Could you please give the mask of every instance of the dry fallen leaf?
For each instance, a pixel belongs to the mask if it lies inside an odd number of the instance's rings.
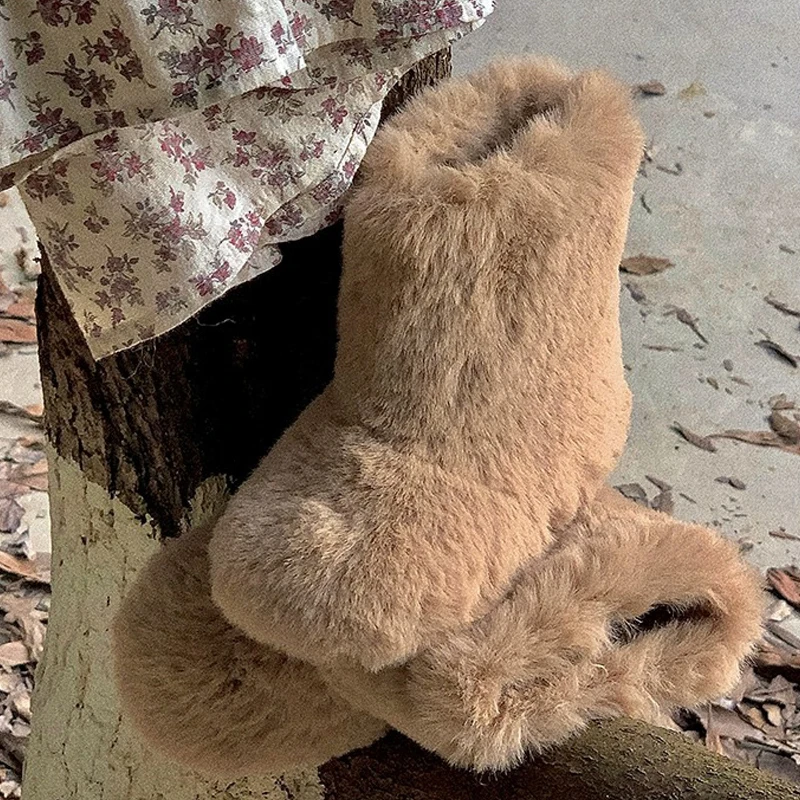
[[[18,416],[36,422],[40,422],[43,414],[43,406],[36,404],[23,407],[18,406],[6,400],[0,400],[0,413],[6,414],[10,416]]]
[[[627,498],[637,503],[646,507],[649,507],[649,502],[644,488],[639,483],[629,483],[615,486],[616,489]]]
[[[676,318],[683,324],[688,326],[703,343],[708,344],[709,340],[701,333],[698,327],[698,318],[693,317],[685,308],[675,307],[671,313],[675,313]]]
[[[800,310],[791,307],[784,302],[775,298],[771,295],[767,295],[764,299],[768,304],[785,314],[796,317],[800,317]]]
[[[789,540],[796,541],[800,541],[800,536],[795,535],[787,532],[782,528],[781,529],[773,530],[768,532],[768,535],[776,538]]]
[[[674,502],[671,491],[662,491],[651,501],[651,508],[666,514],[672,514],[674,510]]]
[[[671,427],[682,436],[688,442],[701,449],[711,452],[716,452],[717,448],[710,437],[700,435],[693,432],[676,422]]]
[[[784,437],[772,431],[756,431],[734,430],[728,430],[719,434],[714,434],[709,438],[725,438],[732,439],[760,446],[779,448],[785,452],[800,455],[800,444],[794,444],[790,442]]]
[[[746,490],[746,484],[739,479],[731,476],[721,476],[716,478],[715,477],[715,481],[721,483],[729,485],[739,490]]]
[[[49,584],[50,580],[49,569],[40,569],[38,560],[32,560],[19,558],[0,550],[0,569],[32,582],[44,584]]]
[[[13,533],[17,530],[24,514],[24,509],[17,501],[14,497],[6,497],[0,496],[0,532]]]
[[[659,81],[654,80],[639,84],[636,87],[641,94],[649,96],[661,96],[666,94],[666,87]]]
[[[649,256],[641,255],[623,258],[620,264],[620,270],[627,273],[642,276],[654,274],[661,272],[666,269],[675,266],[669,259]]]
[[[764,339],[756,342],[755,344],[776,355],[781,360],[789,364],[794,368],[798,368],[799,362],[797,357],[790,353],[781,345],[769,339]]]
[[[686,87],[677,94],[683,100],[693,99],[700,96],[706,95],[707,91],[703,84],[699,81],[693,81],[690,85]]]
[[[5,621],[15,624],[23,631],[23,642],[30,656],[29,661],[39,662],[42,653],[46,629],[43,623],[47,618],[47,613],[36,609],[39,602],[38,597],[19,597],[10,592],[0,595],[0,609],[5,612]]]
[[[767,581],[771,589],[791,605],[796,608],[800,608],[800,580],[792,574],[791,568],[769,568],[766,574]]]
[[[7,668],[29,663],[31,662],[31,658],[27,648],[22,641],[11,641],[0,646],[0,665]]]
[[[789,399],[785,393],[780,393],[769,398],[768,403],[771,409],[775,411],[786,410],[793,410],[796,406],[795,402]]]
[[[35,343],[37,340],[36,327],[25,321],[17,319],[0,318],[0,341],[11,344],[20,344]]]
[[[773,409],[768,419],[771,428],[779,435],[791,444],[800,444],[800,424],[786,417]]]
[[[645,475],[645,478],[654,485],[662,492],[668,492],[672,490],[672,486],[665,481],[657,477],[650,475]]]

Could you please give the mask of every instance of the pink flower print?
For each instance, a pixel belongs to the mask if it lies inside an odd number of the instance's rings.
[[[239,42],[239,46],[231,51],[231,55],[241,71],[247,72],[261,65],[264,61],[263,56],[264,46],[255,36],[247,37],[242,36]]]

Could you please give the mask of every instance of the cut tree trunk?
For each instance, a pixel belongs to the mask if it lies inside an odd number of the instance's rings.
[[[499,777],[478,777],[450,767],[397,734],[318,769],[233,783],[208,781],[179,769],[145,750],[119,713],[110,674],[109,625],[126,585],[163,540],[211,517],[300,411],[329,381],[333,367],[340,231],[338,226],[284,247],[283,264],[241,288],[235,289],[196,318],[158,339],[95,364],[44,257],[37,306],[46,425],[50,444],[50,490],[53,526],[53,602],[45,653],[37,675],[32,732],[24,775],[24,800],[395,800],[473,800],[645,798],[649,800],[719,798],[734,800],[800,800],[800,791],[744,767],[715,757],[674,734],[623,721],[594,727],[562,748]],[[386,102],[387,113],[398,106],[405,97],[449,72],[449,53],[443,52],[418,65]]]

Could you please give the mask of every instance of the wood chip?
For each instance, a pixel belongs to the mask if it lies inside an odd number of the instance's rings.
[[[648,96],[661,96],[666,94],[666,88],[662,82],[656,80],[652,80],[647,82],[639,84],[635,87],[641,94]]]
[[[643,348],[655,351],[664,352],[682,352],[683,348],[675,346],[665,345],[654,345],[646,343],[642,345]]]
[[[715,481],[721,483],[729,485],[739,490],[746,490],[746,484],[739,479],[731,476],[721,476],[716,478],[715,477]]]
[[[781,360],[795,368],[797,368],[799,363],[797,357],[790,353],[781,345],[769,339],[764,339],[756,342],[755,344],[776,355]]]
[[[672,428],[684,438],[688,442],[701,449],[711,452],[716,452],[717,448],[713,441],[709,437],[700,435],[695,433],[674,421]]]
[[[795,249],[785,244],[781,243],[779,246],[779,250],[782,252],[793,255],[797,253]]]
[[[796,317],[800,317],[800,309],[796,309],[791,307],[785,302],[773,297],[772,295],[768,295],[763,299],[771,306],[785,314]]]
[[[620,270],[627,273],[639,276],[644,276],[658,273],[675,265],[668,259],[664,258],[641,255],[623,258],[620,264]]]

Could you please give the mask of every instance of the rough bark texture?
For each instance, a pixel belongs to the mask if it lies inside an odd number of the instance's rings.
[[[45,259],[38,302],[42,376],[51,458],[54,558],[53,608],[47,646],[34,700],[34,727],[25,776],[25,800],[329,800],[473,800],[643,798],[800,800],[798,791],[739,765],[713,757],[675,735],[626,722],[596,726],[564,747],[502,776],[480,777],[452,769],[397,734],[315,771],[225,785],[204,781],[168,765],[144,751],[119,715],[108,673],[108,624],[127,582],[165,536],[172,536],[208,517],[330,377],[334,358],[340,229],[333,228],[284,248],[284,262],[267,274],[235,290],[184,326],[150,343],[94,363]],[[386,107],[389,113],[414,92],[449,72],[448,52],[424,61],[393,93]]]
[[[374,745],[324,765],[319,771],[326,797],[338,800],[514,800],[752,800],[800,800],[800,790],[745,765],[720,758],[676,733],[624,719],[595,725],[565,745],[508,773],[480,776],[447,767],[442,761],[393,732]]]

